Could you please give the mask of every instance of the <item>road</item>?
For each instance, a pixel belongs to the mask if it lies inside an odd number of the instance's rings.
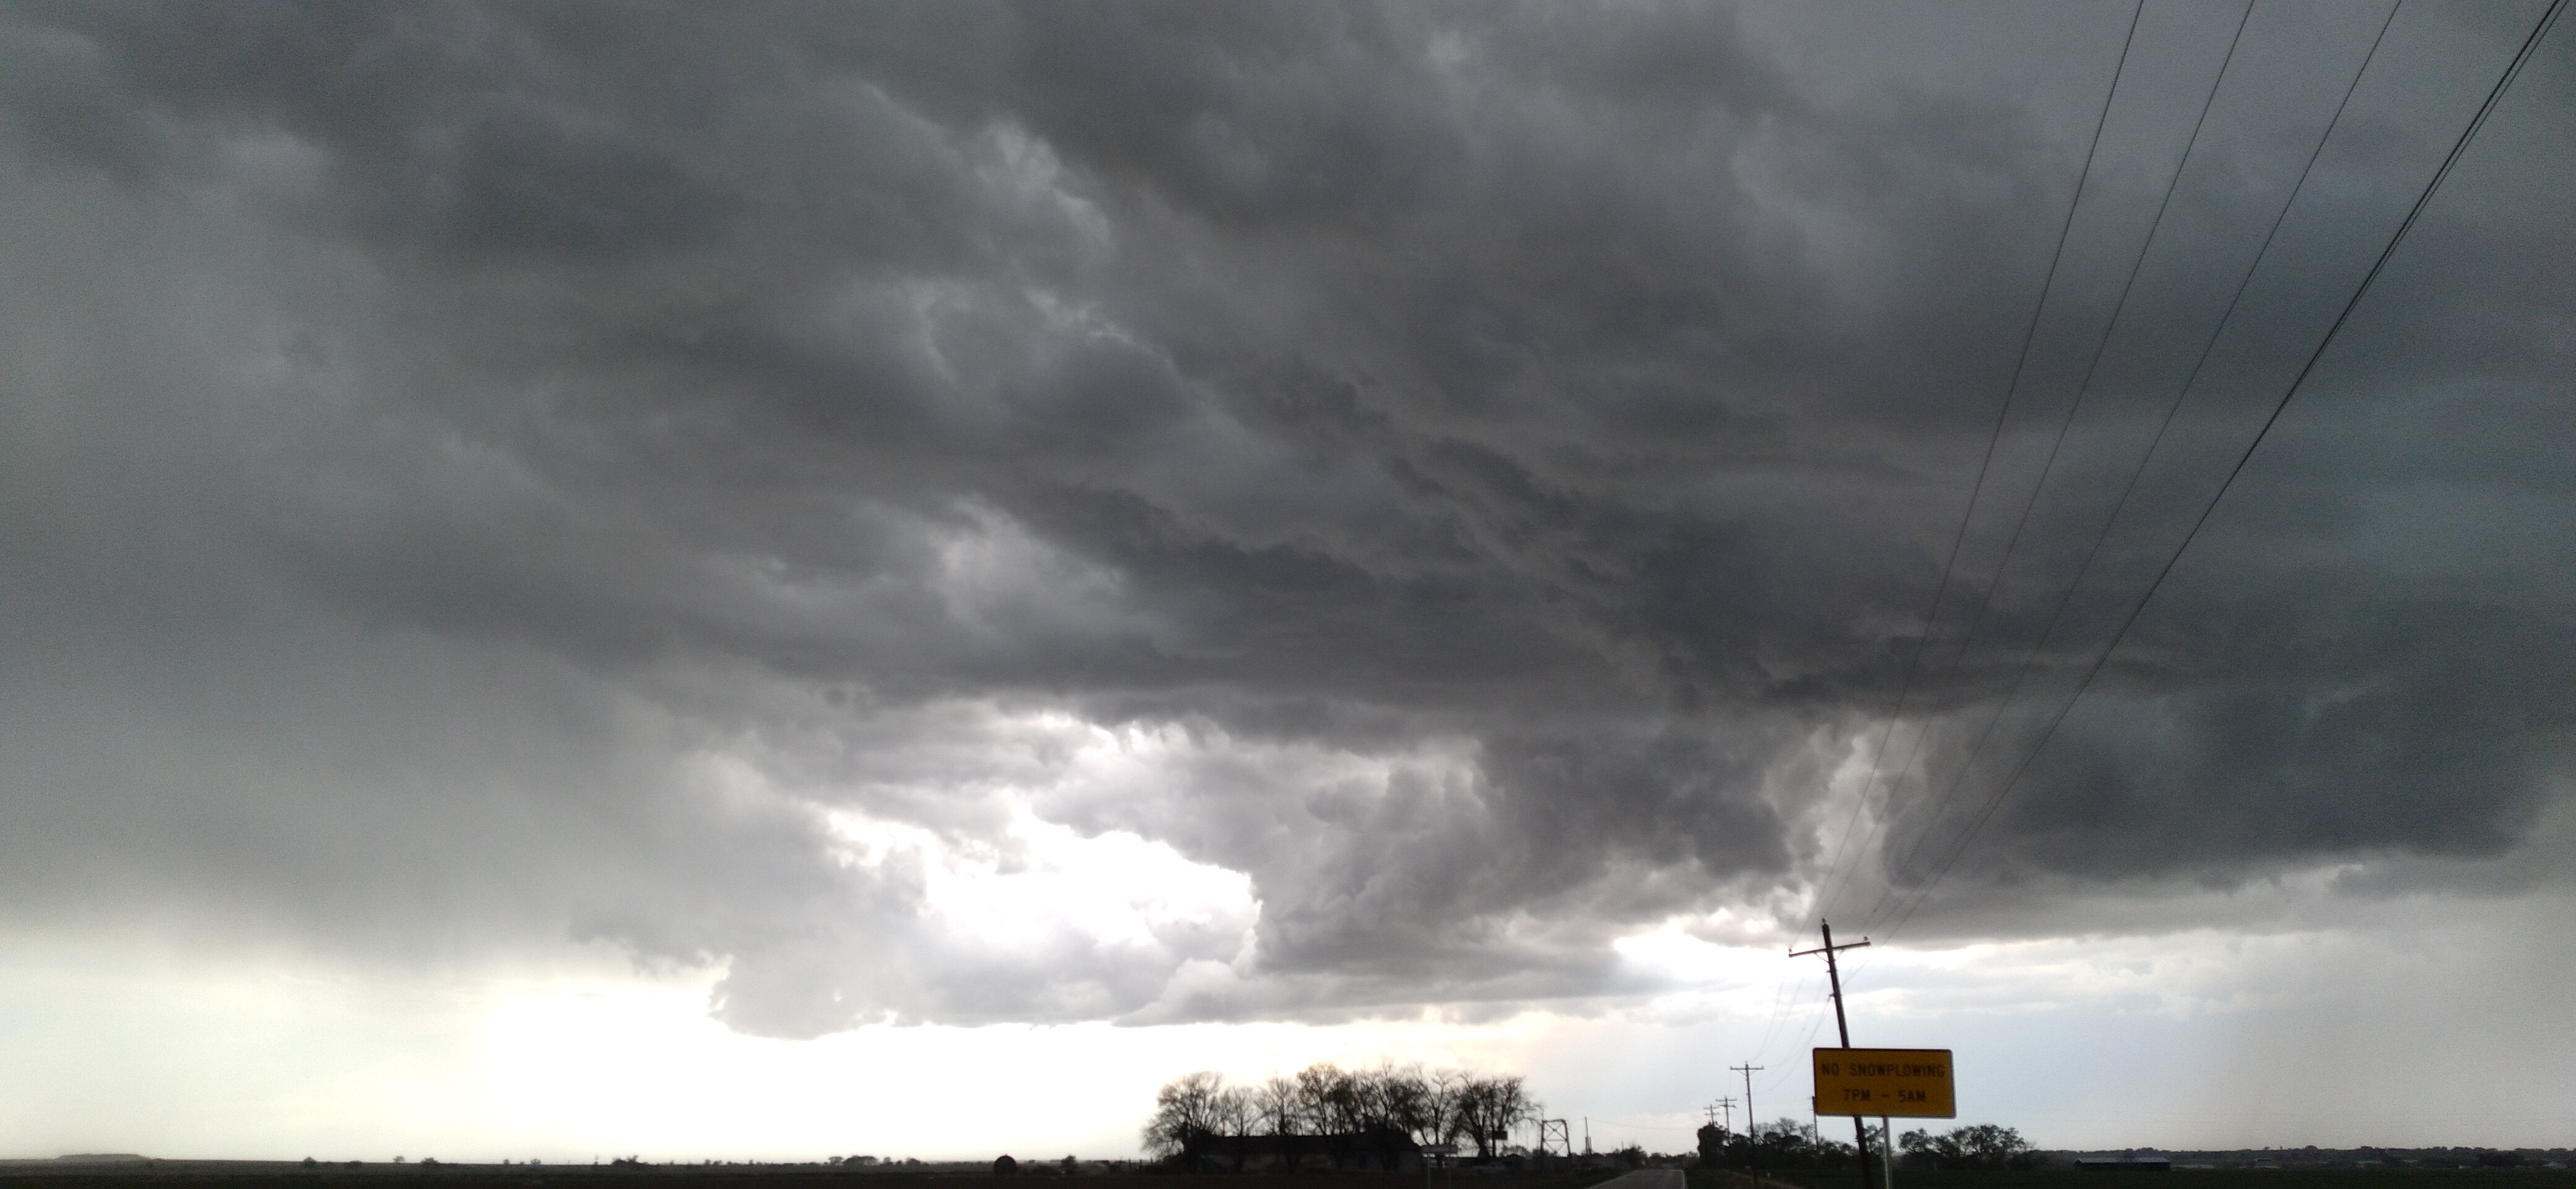
[[[1684,1189],[1685,1179],[1682,1171],[1675,1169],[1643,1169],[1630,1172],[1592,1187],[1592,1189]]]

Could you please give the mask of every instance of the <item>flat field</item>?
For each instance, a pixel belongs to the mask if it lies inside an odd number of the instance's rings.
[[[1516,1174],[1433,1173],[1430,1177],[1373,1173],[1304,1173],[1293,1176],[1154,1173],[1084,1173],[1068,1177],[1044,1172],[999,1177],[985,1170],[843,1170],[809,1165],[690,1165],[633,1167],[574,1165],[327,1165],[312,1169],[284,1162],[157,1161],[151,1164],[61,1166],[50,1162],[0,1162],[0,1189],[1247,1189],[1261,1185],[1315,1189],[1515,1189],[1585,1189],[1617,1174],[1601,1170]]]
[[[1897,1189],[2345,1189],[2576,1189],[2576,1170],[2510,1169],[2182,1169],[2164,1173],[2122,1172],[2116,1173],[2039,1170],[2012,1172],[1897,1172]],[[1862,1189],[1856,1173],[1791,1172],[1772,1174],[1771,1179],[1808,1189]],[[1695,1175],[1691,1189],[1736,1189]]]

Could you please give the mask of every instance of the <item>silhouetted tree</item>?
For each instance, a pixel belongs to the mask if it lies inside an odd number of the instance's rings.
[[[1262,1134],[1281,1136],[1303,1134],[1305,1121],[1297,1084],[1293,1079],[1274,1075],[1253,1090],[1253,1100]]]
[[[1452,1070],[1438,1070],[1427,1077],[1427,1106],[1424,1130],[1416,1134],[1417,1141],[1428,1144],[1453,1142],[1460,1129],[1458,1106],[1460,1097],[1469,1078],[1464,1072]]]
[[[1221,1075],[1207,1070],[1178,1077],[1158,1090],[1155,1112],[1142,1132],[1143,1147],[1147,1154],[1158,1157],[1169,1157],[1181,1154],[1194,1134],[1218,1134],[1225,1088]]]
[[[1480,1160],[1491,1160],[1511,1128],[1532,1114],[1532,1104],[1524,1092],[1522,1078],[1516,1075],[1489,1077],[1469,1077],[1464,1080],[1453,1106],[1455,1131],[1462,1131],[1474,1142]]]

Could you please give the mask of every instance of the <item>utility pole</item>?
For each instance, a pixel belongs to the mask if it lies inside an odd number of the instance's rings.
[[[1747,1113],[1746,1146],[1746,1158],[1748,1167],[1759,1167],[1759,1155],[1758,1116],[1754,1113],[1750,1073],[1766,1068],[1747,1064],[1728,1068],[1744,1073],[1746,1092],[1745,1102]]]
[[[1732,1122],[1731,1109],[1735,1101],[1730,1097],[1721,1097],[1718,1101],[1719,1108],[1724,1114],[1725,1121],[1721,1127],[1728,1131],[1732,1131]]]
[[[1848,1049],[1851,1044],[1840,985],[1836,953],[1840,950],[1866,947],[1870,944],[1866,937],[1859,942],[1836,945],[1832,940],[1829,922],[1820,921],[1823,943],[1820,948],[1803,951],[1791,951],[1789,957],[1804,956],[1821,953],[1827,961],[1832,998],[1842,1047]],[[1865,1122],[1860,1116],[1852,1116],[1857,1144],[1862,1165],[1863,1182],[1866,1186],[1866,1167],[1869,1156],[1869,1144]]]

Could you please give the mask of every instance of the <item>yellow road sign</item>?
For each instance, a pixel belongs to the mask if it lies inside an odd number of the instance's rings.
[[[1887,1049],[1817,1048],[1813,1050],[1816,1109],[1819,1114],[1919,1118],[1954,1118],[1956,1113],[1950,1049]]]

